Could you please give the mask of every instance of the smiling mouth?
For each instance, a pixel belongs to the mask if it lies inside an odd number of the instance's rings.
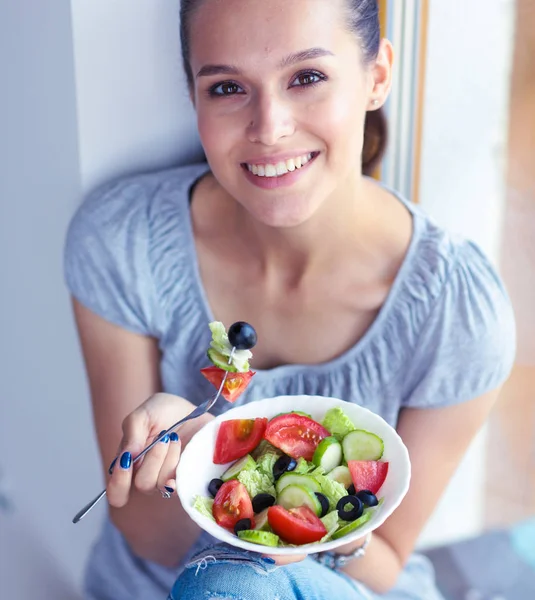
[[[242,168],[246,169],[254,175],[267,178],[282,177],[292,172],[300,169],[315,159],[321,152],[313,152],[304,155],[289,159],[285,161],[280,161],[276,163],[257,164],[241,163]]]

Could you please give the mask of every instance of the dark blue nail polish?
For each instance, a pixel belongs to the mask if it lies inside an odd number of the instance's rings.
[[[108,471],[109,475],[112,475],[113,470],[117,461],[118,457],[115,457],[110,466]]]
[[[164,486],[166,490],[167,491],[171,494],[174,493],[174,489],[172,487],[168,486]]]
[[[168,443],[169,441],[169,434],[167,434],[159,441],[163,443]],[[159,437],[167,430],[163,430],[159,433],[158,437]]]
[[[120,462],[120,464],[121,468],[126,470],[130,468],[132,460],[132,457],[130,452],[124,452],[121,457]]]
[[[178,442],[179,438],[178,434],[176,432],[172,432],[170,435],[170,441],[173,442]]]
[[[267,557],[263,557],[262,559],[265,563],[273,565],[277,563],[276,562],[274,559]]]

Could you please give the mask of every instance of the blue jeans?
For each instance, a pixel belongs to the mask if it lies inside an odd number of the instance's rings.
[[[342,573],[328,569],[310,558],[303,561],[282,567],[275,566],[264,561],[260,554],[248,552],[225,544],[217,544],[196,555],[186,567],[177,580],[167,600],[334,600],[376,600],[381,597],[390,600],[443,600],[434,586],[432,570],[424,557],[414,557],[412,569],[420,569],[422,576],[417,583],[413,576],[415,573],[404,572],[396,589],[383,597],[372,593],[362,585]]]

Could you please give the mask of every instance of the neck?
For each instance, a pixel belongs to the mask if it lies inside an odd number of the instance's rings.
[[[248,232],[247,246],[256,256],[264,273],[281,273],[290,285],[297,285],[308,272],[332,264],[345,254],[354,253],[360,248],[365,253],[370,236],[374,236],[376,232],[373,221],[374,212],[366,208],[370,201],[370,184],[361,175],[339,187],[342,191],[338,191],[325,201],[318,211],[304,223],[298,226],[285,228],[276,228],[264,225],[253,219],[246,210],[238,207],[238,218],[240,230]]]

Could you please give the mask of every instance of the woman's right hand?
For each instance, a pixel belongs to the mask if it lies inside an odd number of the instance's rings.
[[[195,409],[194,405],[183,398],[170,394],[158,393],[151,397],[125,418],[122,424],[123,434],[116,457],[110,466],[107,487],[107,494],[109,505],[118,508],[125,506],[133,489],[146,494],[173,494],[176,489],[176,469],[180,458],[182,446],[208,421],[214,417],[207,414],[183,425],[180,429],[180,436],[173,432],[157,444],[137,463],[133,464],[134,458],[160,434]]]

